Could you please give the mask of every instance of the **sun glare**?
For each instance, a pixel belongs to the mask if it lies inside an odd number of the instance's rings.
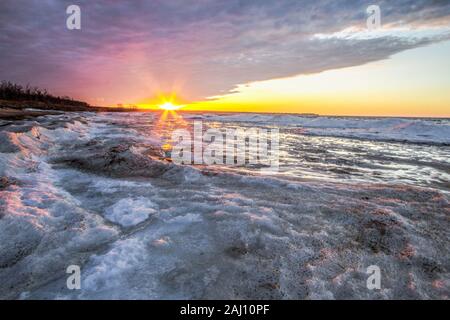
[[[166,102],[160,105],[159,106],[160,109],[167,110],[177,110],[181,108],[182,107],[178,105],[174,105],[174,104],[170,102]]]

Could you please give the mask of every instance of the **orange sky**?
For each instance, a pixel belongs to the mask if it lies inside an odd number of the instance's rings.
[[[370,63],[365,65],[327,71],[321,73],[250,83],[237,86],[233,92],[220,96],[212,97],[208,100],[191,103],[181,102],[175,95],[169,96],[160,95],[155,101],[139,104],[140,107],[156,106],[161,101],[170,101],[175,104],[183,105],[182,110],[200,110],[244,112],[312,113],[330,115],[405,116],[450,117],[450,58],[450,41],[425,47],[414,49],[395,55],[389,59]]]
[[[373,17],[367,9],[369,4],[358,0],[331,1],[327,0],[304,1],[296,0],[251,1],[233,0],[200,1],[196,0],[123,1],[80,1],[81,29],[68,30],[64,16],[68,6],[64,1],[0,1],[0,20],[2,24],[0,47],[1,57],[0,61],[1,79],[20,84],[40,87],[55,95],[72,97],[95,106],[136,106],[148,108],[171,101],[185,110],[304,113],[342,115],[450,117],[450,1],[379,1],[380,22],[375,25],[369,23]]]

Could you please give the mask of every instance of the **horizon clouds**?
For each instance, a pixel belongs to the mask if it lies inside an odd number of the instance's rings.
[[[151,98],[158,93],[175,92],[185,100],[194,101],[225,94],[242,84],[361,65],[370,62],[385,59],[396,53],[437,42],[450,39],[449,19],[450,15],[450,1],[333,1],[329,0],[319,1],[185,0],[123,1],[17,1],[5,0],[0,3],[0,66],[2,78],[24,84],[28,83],[44,87],[55,93],[62,93],[86,100],[93,104],[137,103]],[[381,7],[382,29],[373,33],[366,30],[366,8],[373,3]],[[67,30],[66,25],[66,9],[71,3],[81,7],[81,30]]]

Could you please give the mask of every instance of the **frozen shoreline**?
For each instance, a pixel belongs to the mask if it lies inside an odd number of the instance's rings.
[[[260,124],[269,125],[276,125],[302,129],[304,135],[326,136],[387,141],[392,141],[443,145],[450,146],[450,119],[400,118],[382,118],[315,116],[288,115],[276,114],[278,115],[262,114],[222,114],[218,115],[212,114],[206,114],[204,115],[186,115],[186,119],[192,119],[225,122],[233,122],[256,125]]]
[[[179,166],[147,158],[153,153],[154,137],[141,136],[137,126],[124,130],[105,123],[102,116],[66,115],[39,122],[32,121],[1,131],[0,172],[3,178],[0,188],[0,298],[73,299],[77,298],[172,299],[234,299],[324,299],[449,298],[449,196],[439,190],[402,184],[309,182],[256,176]],[[67,291],[65,268],[72,263],[82,265],[82,291]],[[381,267],[383,290],[371,291],[366,288],[366,267],[374,264]]]

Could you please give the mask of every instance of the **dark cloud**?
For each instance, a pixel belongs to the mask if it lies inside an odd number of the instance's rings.
[[[355,65],[386,58],[394,53],[444,39],[447,35],[407,38],[390,35],[368,40],[358,39],[316,38],[312,35],[337,32],[352,26],[365,27],[365,8],[372,3],[381,5],[383,24],[425,26],[449,21],[450,1],[375,1],[230,0],[75,1],[47,0],[32,1],[16,0],[1,0],[0,5],[0,62],[1,78],[20,82],[37,84],[59,92],[85,97],[108,97],[110,103],[145,97],[155,90],[169,90],[174,86],[191,100],[226,92],[240,83],[314,72]],[[82,10],[82,31],[68,31],[65,26],[65,8],[71,4],[78,4]]]

